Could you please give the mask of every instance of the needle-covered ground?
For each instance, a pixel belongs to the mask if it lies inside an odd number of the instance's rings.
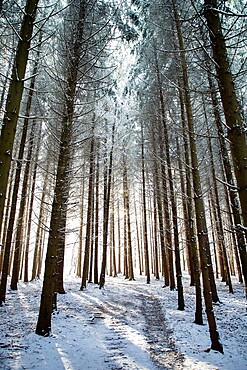
[[[100,290],[91,283],[84,292],[80,291],[80,279],[73,277],[66,277],[65,286],[67,294],[58,296],[58,310],[52,317],[52,334],[48,337],[41,337],[34,334],[38,313],[42,282],[37,281],[26,284],[20,283],[18,292],[8,291],[6,303],[0,310],[0,369],[9,370],[25,369],[30,370],[93,370],[168,369],[247,370],[247,312],[243,286],[234,281],[234,294],[229,294],[226,285],[218,280],[217,284],[221,303],[215,306],[218,329],[224,348],[224,355],[214,351],[206,352],[210,345],[208,329],[205,317],[205,325],[201,326],[193,324],[195,299],[193,287],[189,287],[189,279],[184,277],[185,311],[177,311],[177,292],[163,287],[163,282],[153,280],[150,285],[146,285],[144,276],[132,282],[121,278],[107,278],[105,289]]]

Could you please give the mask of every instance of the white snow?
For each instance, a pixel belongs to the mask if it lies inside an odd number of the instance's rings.
[[[177,292],[163,287],[163,282],[154,280],[147,286],[144,276],[132,281],[125,280],[124,277],[112,278],[107,277],[105,289],[101,290],[94,284],[88,284],[86,291],[80,292],[80,279],[68,275],[65,280],[66,295],[58,295],[58,310],[52,317],[52,334],[48,337],[42,337],[35,334],[35,327],[38,314],[42,281],[37,281],[26,284],[19,282],[19,290],[15,292],[8,290],[6,304],[0,308],[0,370],[17,370],[22,369],[31,370],[76,370],[131,369],[146,370],[150,369],[229,370],[247,370],[247,312],[243,286],[234,279],[234,294],[229,294],[227,286],[218,279],[217,283],[221,303],[214,306],[218,328],[224,348],[224,355],[213,351],[205,352],[210,346],[208,328],[207,324],[200,326],[194,324],[194,288],[189,286],[189,277],[184,278],[184,290],[186,307],[185,311],[177,311]]]

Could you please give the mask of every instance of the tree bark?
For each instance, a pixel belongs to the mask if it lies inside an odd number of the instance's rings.
[[[59,149],[59,156],[56,175],[56,181],[52,209],[46,259],[42,293],[38,320],[35,333],[43,336],[49,335],[51,328],[51,317],[54,303],[56,307],[56,293],[55,289],[57,282],[57,273],[59,273],[58,280],[59,283],[58,288],[62,294],[64,290],[63,285],[63,268],[65,241],[66,215],[69,190],[69,177],[68,175],[70,167],[71,151],[72,129],[77,90],[78,74],[82,49],[82,45],[85,17],[85,1],[82,0],[78,5],[78,8],[74,8],[77,4],[72,4],[70,17],[74,17],[75,24],[70,32],[72,43],[67,50],[67,57],[68,69],[66,69],[65,90],[61,124],[62,128]],[[57,270],[57,262],[61,264],[59,270]]]
[[[127,236],[128,254],[127,252],[128,260],[128,264],[129,280],[134,280],[133,258],[132,251],[131,231],[130,214],[130,206],[128,180],[126,163],[126,159],[124,158],[123,182],[124,194],[124,206],[126,214],[127,226]]]
[[[88,201],[86,231],[85,245],[84,252],[84,260],[83,269],[82,280],[80,290],[84,290],[86,287],[86,282],[88,278],[89,266],[89,258],[91,239],[93,225],[92,224],[93,208],[93,203],[94,181],[94,163],[95,159],[94,146],[94,136],[91,140],[90,155],[89,163],[90,163],[89,175],[88,192]],[[93,130],[94,132],[94,127]]]
[[[0,179],[1,177],[0,186],[0,229],[2,224],[6,194],[13,147],[21,102],[23,93],[25,76],[33,30],[36,14],[38,4],[39,0],[27,0],[20,32],[19,39],[12,70],[11,82],[10,82],[6,104],[0,139]],[[0,302],[4,301],[6,297],[0,296]]]
[[[223,347],[219,339],[219,334],[217,330],[216,320],[213,309],[212,300],[211,284],[210,281],[208,265],[208,258],[207,254],[209,249],[209,244],[206,221],[204,205],[201,184],[197,154],[197,150],[194,131],[194,127],[191,103],[186,61],[182,36],[181,27],[176,6],[175,0],[172,0],[179,45],[180,54],[185,95],[185,105],[186,109],[190,143],[190,152],[191,156],[192,172],[194,191],[194,198],[196,214],[196,220],[198,236],[201,267],[203,280],[204,298],[210,334],[211,344],[211,349],[218,351],[223,353]]]
[[[115,136],[115,120],[112,127],[112,142],[110,151],[109,166],[105,168],[104,181],[104,204],[103,227],[103,249],[101,269],[100,278],[99,288],[102,289],[105,284],[105,278],[107,259],[107,246],[108,234],[109,218],[110,198],[111,194],[112,178],[113,155]]]
[[[142,186],[143,216],[143,232],[144,252],[145,269],[147,284],[151,283],[150,282],[150,271],[149,254],[149,250],[147,232],[147,218],[146,197],[146,178],[145,174],[144,147],[144,135],[143,122],[141,125],[141,150],[142,170]]]
[[[215,64],[216,72],[219,84],[219,88],[223,107],[225,117],[228,136],[231,150],[238,190],[242,211],[244,226],[247,227],[247,153],[246,128],[240,104],[238,100],[228,57],[226,44],[222,30],[220,18],[218,10],[218,0],[204,0],[204,13],[207,23]]]
[[[210,89],[211,98],[213,107],[213,111],[218,132],[219,141],[221,152],[222,159],[225,172],[226,181],[228,185],[229,189],[229,194],[233,216],[234,223],[233,228],[233,232],[236,232],[238,247],[244,279],[245,285],[245,289],[246,297],[247,299],[247,256],[245,234],[243,230],[239,226],[242,222],[241,213],[241,209],[237,192],[235,185],[235,181],[225,139],[225,134],[221,118],[217,99],[215,87],[212,79],[210,73],[208,73],[208,78]]]

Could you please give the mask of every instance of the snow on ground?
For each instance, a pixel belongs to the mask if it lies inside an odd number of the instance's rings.
[[[0,370],[7,370],[61,370],[121,370],[126,369],[151,370],[155,369],[220,370],[247,370],[247,312],[243,286],[234,281],[235,294],[230,295],[224,283],[217,282],[221,303],[215,306],[218,327],[224,348],[224,355],[213,351],[205,352],[210,346],[209,334],[207,325],[200,326],[193,324],[194,314],[194,289],[188,285],[188,277],[184,278],[184,290],[186,307],[185,311],[177,311],[177,292],[163,287],[163,282],[153,280],[150,285],[146,285],[144,277],[137,278],[136,281],[129,281],[122,278],[107,278],[105,289],[99,290],[97,286],[89,284],[86,291],[79,291],[80,279],[73,277],[66,277],[65,285],[67,294],[58,296],[58,310],[52,317],[52,335],[46,338],[38,336],[34,333],[39,307],[39,303],[42,281],[37,281],[26,284],[20,283],[18,292],[8,291],[6,303],[0,310]]]

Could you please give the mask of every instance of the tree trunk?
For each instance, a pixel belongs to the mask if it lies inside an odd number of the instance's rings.
[[[85,243],[84,254],[84,260],[83,269],[82,280],[80,290],[84,290],[86,287],[86,282],[88,278],[89,266],[89,258],[91,239],[93,225],[92,222],[93,210],[94,206],[93,204],[94,182],[94,163],[95,159],[94,146],[94,136],[91,140],[90,155],[90,161],[89,159],[90,167],[89,172],[88,195],[88,206],[87,210],[86,233]],[[93,132],[94,132],[94,127],[92,128]]]
[[[32,178],[31,197],[29,207],[29,212],[27,226],[26,246],[25,247],[25,256],[24,277],[24,282],[28,282],[29,281],[28,277],[29,269],[29,256],[30,236],[31,232],[32,216],[34,200],[37,171],[38,161],[38,156],[40,148],[41,134],[41,124],[40,127],[38,139],[36,152],[35,157],[35,161]]]
[[[227,255],[225,241],[223,229],[223,223],[221,215],[220,206],[219,195],[217,185],[217,181],[214,164],[214,160],[212,146],[209,130],[208,131],[208,140],[210,156],[211,173],[212,175],[213,187],[216,204],[217,219],[218,233],[218,237],[220,245],[222,252],[223,261],[224,265],[224,269],[226,273],[226,279],[227,283],[229,286],[229,292],[233,294],[233,289],[231,280],[231,276],[229,267],[229,263]],[[207,121],[207,117],[205,109],[205,102],[204,105],[204,112],[206,123]]]
[[[143,233],[144,251],[145,271],[147,282],[148,285],[150,282],[150,276],[149,255],[149,250],[147,232],[147,219],[146,198],[146,178],[145,173],[144,142],[144,133],[143,124],[141,124],[141,149],[142,169],[142,195],[143,205],[142,203],[143,209]]]
[[[168,179],[170,191],[170,199],[172,211],[173,231],[174,238],[175,256],[175,262],[177,282],[178,298],[178,310],[184,310],[184,299],[183,294],[182,275],[179,245],[177,215],[177,207],[175,197],[173,179],[171,164],[168,133],[167,123],[165,115],[165,105],[163,92],[160,77],[159,67],[157,59],[157,54],[156,56],[156,67],[158,84],[160,105],[161,117],[163,127],[165,147],[166,158],[168,170]]]
[[[246,128],[241,110],[240,104],[237,98],[236,92],[227,53],[227,49],[226,44],[222,30],[220,18],[218,11],[218,4],[217,0],[204,0],[204,14],[206,19],[209,32],[217,76],[219,84],[219,88],[228,132],[228,137],[230,144],[236,179],[238,187],[238,191],[242,210],[242,214],[245,228],[247,226],[247,153]]]
[[[38,320],[36,328],[36,334],[43,335],[49,335],[51,328],[51,317],[56,294],[55,290],[58,256],[58,252],[60,257],[59,264],[60,262],[59,277],[60,289],[62,293],[63,287],[61,286],[63,277],[62,275],[63,269],[64,253],[65,243],[64,245],[66,220],[67,203],[69,191],[69,177],[68,175],[70,167],[71,151],[72,129],[75,104],[76,99],[78,74],[82,50],[82,45],[85,15],[85,1],[80,1],[78,9],[72,7],[72,17],[74,16],[75,23],[71,31],[72,43],[67,51],[67,62],[69,66],[66,77],[66,81],[61,125],[62,129],[60,141],[59,156],[56,177],[56,181],[52,209],[46,259],[42,293]]]
[[[104,183],[104,204],[103,227],[103,251],[101,269],[99,288],[102,289],[105,284],[105,277],[107,258],[107,249],[108,231],[109,219],[110,197],[111,193],[112,173],[113,151],[114,147],[115,133],[115,120],[112,127],[112,144],[110,152],[109,165],[108,170],[106,166],[105,168]]]
[[[95,232],[94,259],[94,283],[98,285],[98,264],[99,244],[99,145],[97,145],[97,151],[96,156],[97,160],[96,165],[96,175],[95,173],[96,178],[95,183],[96,181],[95,190]]]
[[[241,219],[239,200],[236,187],[231,164],[226,145],[225,139],[225,135],[223,125],[221,118],[217,100],[216,91],[210,74],[208,72],[208,78],[210,89],[211,98],[212,102],[215,121],[217,127],[220,146],[226,180],[229,187],[229,194],[233,216],[234,223],[233,228],[233,232],[236,232],[238,247],[244,279],[245,285],[246,299],[247,297],[247,256],[245,234],[240,226],[242,222],[242,217]]]
[[[20,265],[20,256],[23,249],[23,229],[25,212],[27,203],[26,201],[28,189],[28,180],[29,176],[31,159],[33,150],[34,135],[35,125],[35,121],[34,121],[31,128],[30,139],[27,156],[22,187],[21,198],[20,202],[19,213],[17,221],[16,238],[15,247],[14,260],[12,272],[11,285],[11,290],[17,290],[18,277],[19,273]],[[29,88],[29,92],[27,101],[26,105],[24,122],[23,131],[23,136],[21,145],[23,145],[22,157],[23,157],[25,144],[26,142],[27,132],[29,125],[29,119],[33,98],[35,85],[35,81],[38,70],[40,50],[40,46],[39,47],[37,56],[32,73],[32,76]],[[39,41],[39,46],[41,42],[41,35]]]
[[[127,253],[128,259],[128,264],[129,280],[134,280],[133,258],[132,251],[131,230],[130,216],[129,193],[128,180],[126,164],[126,160],[125,157],[123,161],[124,163],[123,178],[124,198],[124,206],[126,214],[127,226],[127,235],[128,255]]]
[[[136,200],[134,197],[134,207],[135,217],[136,233],[137,245],[138,261],[139,267],[139,271],[140,277],[142,274],[142,270],[143,272],[142,265],[143,265],[142,260],[141,245],[140,238],[140,234],[138,220],[137,209],[136,204]]]
[[[39,254],[41,236],[42,232],[42,228],[44,228],[45,212],[44,206],[46,202],[47,183],[49,167],[49,163],[47,162],[43,184],[41,199],[38,219],[38,223],[36,232],[36,236],[34,252],[31,279],[32,280],[36,279],[38,275]]]
[[[213,309],[212,300],[211,284],[210,282],[208,264],[208,254],[209,244],[206,221],[200,176],[198,163],[196,142],[195,139],[193,117],[191,104],[186,62],[182,37],[181,28],[176,7],[175,1],[172,0],[177,31],[182,68],[182,72],[185,94],[185,103],[190,142],[190,152],[191,156],[192,172],[194,191],[194,198],[196,214],[196,219],[198,236],[201,267],[203,280],[204,296],[206,311],[209,327],[211,343],[211,349],[218,351],[223,353],[223,347],[219,339],[219,334],[217,330],[216,322]]]
[[[13,65],[11,80],[9,87],[4,116],[1,130],[0,143],[0,175],[1,179],[0,186],[0,229],[2,224],[7,187],[8,183],[8,179],[12,156],[12,153],[19,113],[23,92],[26,69],[32,36],[38,2],[38,0],[27,0],[20,32],[19,39]],[[0,298],[0,303],[5,300],[5,294],[4,289],[1,289]],[[5,279],[5,273],[4,271],[3,278]],[[10,254],[8,250],[6,254]]]
[[[83,163],[82,172],[82,176],[81,193],[80,197],[81,199],[80,214],[80,218],[79,237],[78,255],[77,262],[77,276],[81,278],[82,276],[82,251],[83,237],[83,233],[84,213],[84,201],[85,183],[84,179],[85,173],[85,162]]]

